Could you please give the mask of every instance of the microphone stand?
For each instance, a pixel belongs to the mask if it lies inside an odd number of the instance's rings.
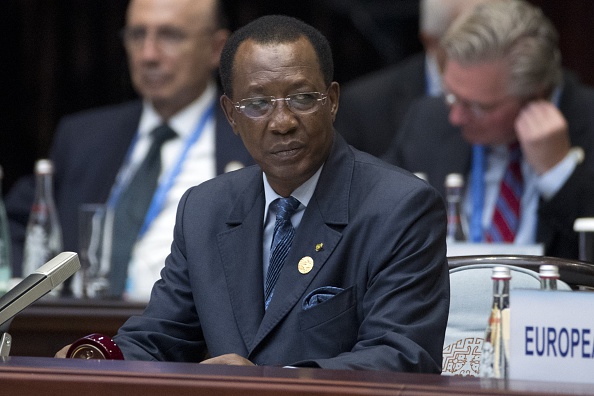
[[[0,325],[0,358],[8,357],[9,355],[12,343],[12,338],[8,331],[13,318],[11,318]]]

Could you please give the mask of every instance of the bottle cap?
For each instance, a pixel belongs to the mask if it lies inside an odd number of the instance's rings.
[[[462,175],[458,173],[451,173],[446,176],[445,185],[447,187],[463,187],[464,185],[464,179]]]
[[[558,267],[554,265],[541,265],[539,268],[539,276],[542,278],[553,278],[557,279],[560,277]]]
[[[492,279],[503,280],[507,280],[511,279],[511,272],[509,268],[507,267],[499,266],[501,267],[494,267],[492,273]]]
[[[594,218],[590,217],[591,218],[580,218],[576,219],[574,223],[573,228],[575,232],[593,232],[594,230]]]
[[[47,159],[39,159],[35,164],[35,172],[38,174],[48,174],[53,172],[53,164],[51,160]]]

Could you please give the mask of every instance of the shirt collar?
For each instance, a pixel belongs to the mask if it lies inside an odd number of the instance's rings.
[[[426,89],[426,95],[436,97],[441,95],[443,90],[442,85],[442,81],[441,76],[437,62],[434,56],[426,52],[425,61],[425,67]]]
[[[299,200],[301,204],[299,210],[307,207],[310,200],[313,195],[323,167],[323,164],[316,172],[315,174],[291,193],[291,196]],[[264,222],[268,215],[269,205],[275,200],[282,197],[275,192],[267,180],[266,174],[263,172],[263,178],[265,197],[265,207]]]
[[[201,115],[216,98],[216,87],[214,82],[209,82],[204,92],[197,98],[187,106],[175,114],[169,119],[168,124],[180,137],[185,138],[191,135]],[[150,101],[145,100],[143,103],[143,109],[139,124],[139,135],[146,136],[154,129],[158,126],[163,123],[161,116],[159,115]]]

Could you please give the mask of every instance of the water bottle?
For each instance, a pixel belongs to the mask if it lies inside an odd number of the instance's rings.
[[[457,173],[447,174],[445,182],[446,199],[447,207],[447,234],[446,239],[448,243],[455,242],[463,242],[467,240],[462,223],[462,211],[461,207],[464,190],[464,180],[462,175]]]
[[[503,379],[508,378],[509,358],[510,315],[509,292],[511,273],[509,268],[505,267],[495,267],[492,272],[493,288],[493,300],[491,312],[489,317],[482,348],[479,370],[479,376],[486,378],[499,378]]]
[[[0,165],[0,296],[6,293],[9,288],[9,283],[12,275],[11,262],[11,242],[8,221],[5,207],[2,195],[1,184],[3,177],[3,170]]]
[[[557,281],[560,276],[558,267],[554,265],[541,265],[539,268],[539,276],[541,284],[541,290],[557,290]]]
[[[30,213],[26,231],[25,243],[23,261],[23,277],[27,276],[58,254],[63,250],[62,233],[53,196],[53,179],[54,169],[53,164],[50,160],[44,159],[36,161],[35,168],[36,185],[35,198]]]

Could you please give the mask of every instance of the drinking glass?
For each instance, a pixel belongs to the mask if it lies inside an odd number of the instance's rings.
[[[100,204],[84,204],[79,207],[79,256],[81,263],[80,278],[77,286],[79,293],[74,293],[84,298],[103,298],[107,296],[109,289],[110,247],[111,243],[106,205]]]

